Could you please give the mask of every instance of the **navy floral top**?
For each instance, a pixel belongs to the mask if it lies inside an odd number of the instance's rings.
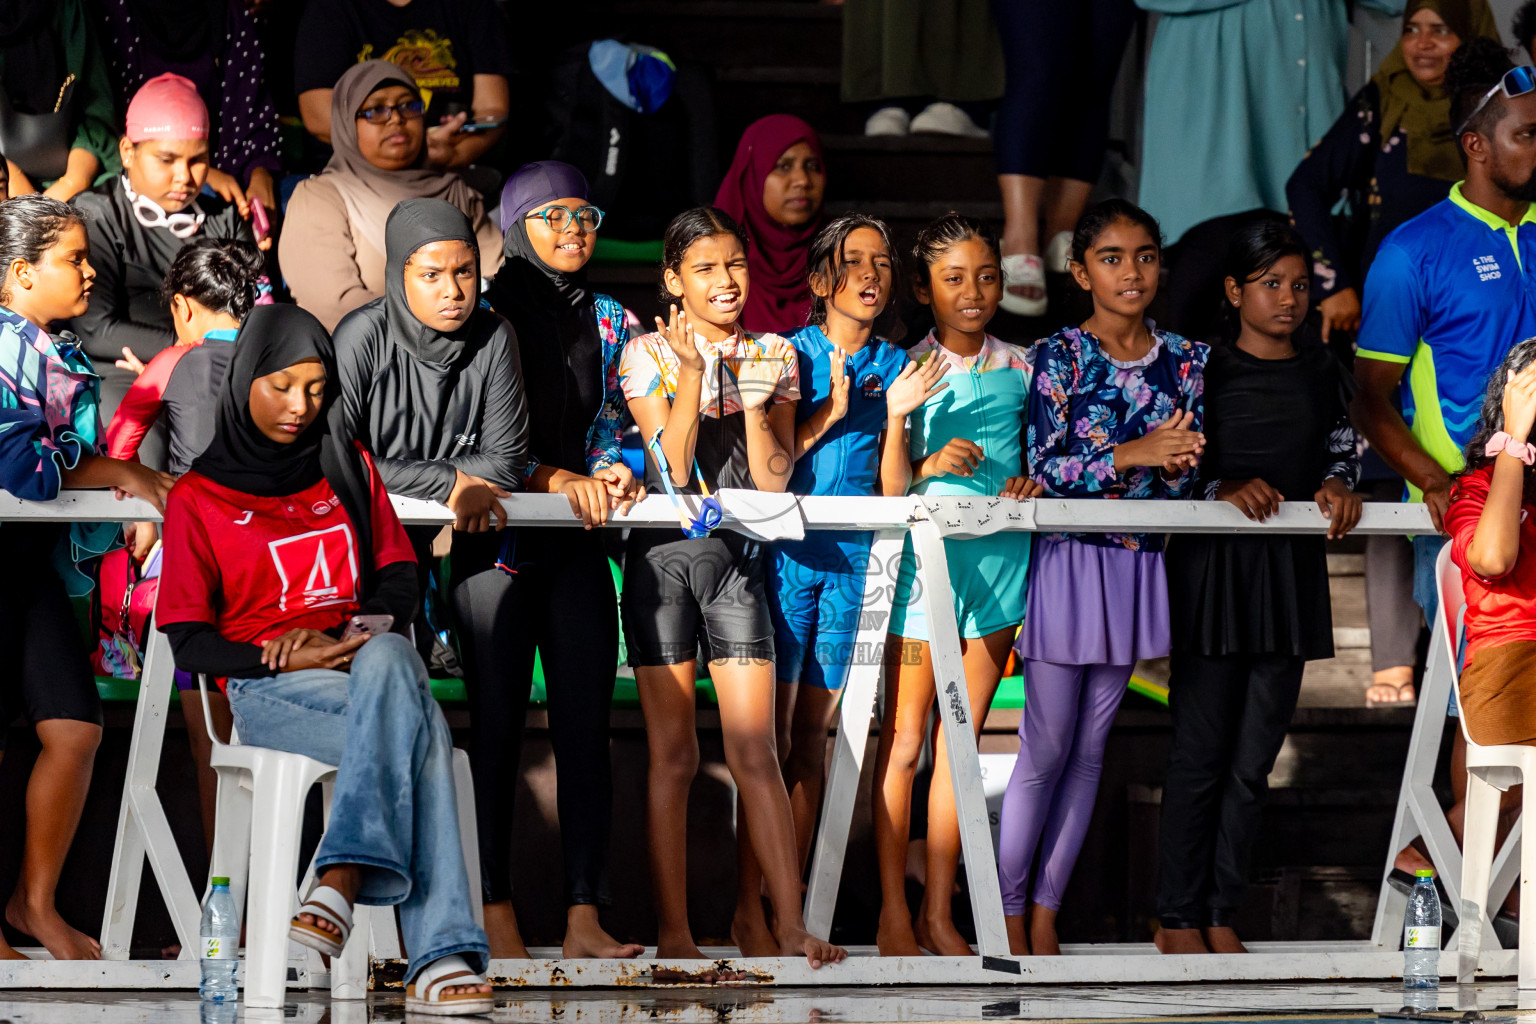
[[[1146,356],[1133,362],[1121,362],[1104,355],[1096,337],[1078,327],[1066,328],[1038,344],[1033,391],[1029,399],[1026,441],[1030,473],[1051,496],[1067,498],[1194,498],[1195,475],[1192,471],[1167,480],[1158,468],[1136,467],[1121,472],[1114,466],[1114,446],[1140,437],[1170,418],[1176,410],[1187,409],[1194,412],[1196,430],[1203,421],[1204,370],[1209,354],[1209,346],[1157,328],[1148,321],[1155,342]],[[1152,551],[1162,551],[1163,536],[1138,534],[1070,534],[1085,543]]]

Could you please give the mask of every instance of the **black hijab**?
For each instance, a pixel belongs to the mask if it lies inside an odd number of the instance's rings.
[[[457,240],[468,244],[476,256],[475,294],[470,302],[478,302],[479,254],[475,233],[468,219],[461,211],[445,200],[429,198],[403,200],[393,208],[386,222],[386,290],[384,304],[390,341],[419,361],[451,366],[463,357],[468,346],[468,328],[475,317],[473,309],[459,330],[447,335],[427,326],[411,312],[405,292],[404,279],[407,261],[419,248],[438,241]]]
[[[367,593],[367,575],[372,565],[371,498],[367,471],[356,448],[338,427],[340,380],[331,339],[315,316],[294,305],[257,306],[246,318],[236,338],[233,353],[217,399],[214,435],[206,450],[194,461],[190,469],[225,487],[258,497],[279,497],[298,493],[324,479],[329,482],[351,519],[357,535]],[[248,410],[251,387],[258,378],[317,357],[328,375],[324,399],[318,418],[292,443],[284,444],[269,439],[258,430]]]

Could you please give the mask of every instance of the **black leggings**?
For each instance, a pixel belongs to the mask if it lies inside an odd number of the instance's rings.
[[[66,589],[51,560],[65,526],[50,524],[7,523],[3,528],[12,578],[0,594],[0,648],[5,654],[0,663],[0,751],[4,750],[6,735],[12,723],[22,717],[30,724],[58,719],[102,725],[102,711],[94,677]]]
[[[611,571],[598,533],[566,528],[454,535],[449,601],[466,678],[473,739],[471,761],[475,784],[484,901],[511,899],[511,851],[515,794],[536,649],[541,657],[546,684],[549,729],[557,773],[557,801],[568,905],[609,903],[607,868],[611,821],[612,789],[609,743],[609,719],[618,655],[618,621]],[[505,542],[513,575],[495,567]]]
[[[1157,899],[1162,927],[1177,929],[1232,925],[1247,889],[1251,851],[1261,822],[1268,777],[1284,741],[1297,702],[1304,666],[1302,657],[1271,655],[1205,656],[1175,651],[1170,662],[1169,701],[1173,734],[1169,769],[1163,791],[1160,831],[1160,874]]]
[[[1002,39],[1006,73],[1006,90],[998,114],[995,138],[997,173],[1020,174],[1039,178],[1062,177],[1093,183],[1098,179],[1107,145],[1111,92],[1137,14],[1133,0],[992,0],[992,10]]]

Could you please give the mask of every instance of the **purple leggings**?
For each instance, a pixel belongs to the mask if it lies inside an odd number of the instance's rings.
[[[1005,915],[1023,915],[1028,901],[1058,911],[1090,821],[1096,797],[1107,736],[1134,667],[1129,665],[1067,665],[1022,659],[1026,698],[1019,728],[1021,748],[1003,799],[1000,823],[1000,884]],[[1029,879],[1038,848],[1040,865],[1031,890]]]

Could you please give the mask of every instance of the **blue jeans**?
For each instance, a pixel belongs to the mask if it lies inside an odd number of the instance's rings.
[[[407,982],[429,963],[450,954],[460,954],[481,973],[489,962],[487,938],[474,919],[457,818],[450,733],[429,687],[428,675],[414,647],[402,636],[390,634],[371,639],[357,651],[350,673],[316,669],[284,673],[270,678],[228,680],[227,689],[235,722],[245,743],[304,755],[337,766],[330,821],[315,860],[317,872],[340,863],[363,867],[357,903],[379,906],[398,905],[405,948],[410,958]]]
[[[1423,611],[1425,620],[1433,631],[1438,610],[1438,587],[1435,573],[1438,556],[1447,539],[1437,534],[1415,535],[1412,539],[1414,559],[1413,598]],[[1450,698],[1447,712],[1450,717],[1459,716],[1454,691]]]

